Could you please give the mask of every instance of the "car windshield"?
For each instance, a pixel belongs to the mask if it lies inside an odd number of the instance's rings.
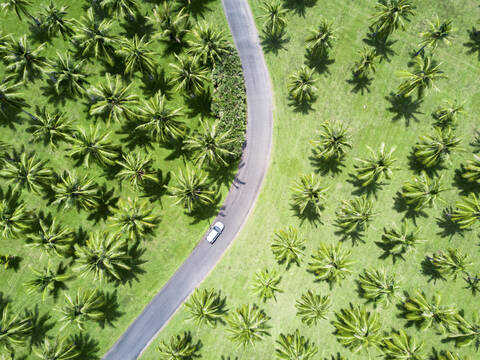
[[[214,226],[214,230],[217,230],[215,231],[220,232],[220,229],[216,226]]]

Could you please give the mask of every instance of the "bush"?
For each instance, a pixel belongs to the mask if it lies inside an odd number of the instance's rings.
[[[234,48],[230,48],[220,61],[216,63],[212,73],[213,92],[211,109],[214,115],[219,121],[219,129],[221,133],[230,130],[230,136],[234,141],[228,145],[228,150],[232,152],[235,159],[238,159],[242,153],[242,145],[245,140],[246,120],[246,91],[240,59],[237,52]]]

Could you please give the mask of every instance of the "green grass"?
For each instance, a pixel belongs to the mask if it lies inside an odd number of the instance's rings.
[[[89,288],[95,285],[110,293],[115,292],[118,303],[118,314],[102,328],[97,323],[89,323],[84,333],[97,341],[97,356],[102,356],[172,275],[199,241],[216,213],[216,209],[199,219],[184,214],[181,206],[172,206],[173,201],[166,196],[150,198],[157,214],[161,215],[161,222],[151,238],[141,242],[140,248],[144,250],[137,278],[124,285],[116,285],[112,283],[92,283],[92,278],[78,278],[68,283],[68,293],[73,294],[77,288]],[[55,324],[60,314],[54,309],[65,301],[62,293],[56,301],[50,298],[42,304],[40,294],[26,296],[23,284],[31,278],[30,266],[37,268],[47,263],[47,257],[38,250],[30,250],[24,246],[24,238],[10,240],[0,239],[0,253],[19,255],[22,259],[18,271],[0,269],[0,293],[12,301],[14,309],[19,311],[24,308],[33,309],[38,306],[40,315],[46,315],[53,327],[48,334],[55,335],[60,326]],[[108,178],[102,168],[94,164],[89,169],[75,165],[75,161],[66,155],[64,143],[55,151],[40,143],[32,143],[30,134],[26,130],[29,118],[21,113],[16,118],[2,119],[0,126],[0,140],[14,145],[16,149],[25,146],[26,151],[34,151],[40,159],[49,160],[49,165],[58,173],[66,169],[73,169],[80,174],[89,174],[97,183],[115,191],[114,197],[126,198],[137,194],[127,183],[120,187],[118,180]],[[84,98],[58,103],[54,97],[46,97],[47,81],[43,78],[21,89],[32,113],[36,105],[65,112],[75,126],[87,127],[96,122],[105,130],[108,126],[101,120],[96,121],[88,115],[88,101]],[[134,150],[152,154],[154,169],[161,170],[164,178],[171,172],[176,172],[177,168],[183,166],[182,155],[153,142],[145,146],[130,144],[131,133],[122,130],[120,124],[109,124],[113,144],[122,146],[124,154]],[[87,232],[106,228],[105,222],[88,220],[88,212],[64,211],[48,205],[46,199],[23,191],[23,196],[29,209],[54,213],[61,222],[75,230],[82,229]],[[1,28],[4,33],[12,33],[16,38],[24,34],[30,34],[26,20],[21,22],[11,13],[0,13]],[[204,20],[217,24],[231,40],[222,9],[220,0],[206,2]],[[192,129],[198,126],[200,115],[186,103],[183,96],[173,90],[169,106],[183,107],[185,124]],[[159,68],[169,72],[169,63],[174,61],[173,55],[166,55],[164,45],[155,39],[152,43],[152,49],[157,52],[156,62]],[[87,1],[55,1],[56,6],[69,5],[68,17],[79,19],[85,13]],[[95,60],[87,64],[90,85],[96,85],[104,78],[105,68]],[[70,45],[58,36],[48,45],[43,55],[54,60],[56,51],[64,52]],[[149,99],[138,74],[132,80],[131,93],[137,94],[141,100]],[[220,186],[221,203],[233,176],[234,165],[225,175],[225,180]],[[49,1],[35,1],[31,12],[36,15],[41,6],[47,5]],[[141,14],[150,14],[154,3],[143,2]],[[61,334],[66,335],[80,332],[75,327],[67,327]],[[116,22],[115,34],[125,33],[124,28]],[[5,77],[5,65],[0,65],[0,78]],[[1,187],[6,188],[4,181],[0,180]]]
[[[334,312],[352,303],[363,304],[357,293],[355,280],[364,267],[383,267],[395,274],[404,291],[423,290],[430,294],[439,291],[445,304],[455,304],[469,316],[477,307],[478,299],[467,290],[462,279],[434,282],[422,273],[421,263],[426,254],[453,246],[470,254],[474,271],[480,271],[478,256],[478,231],[465,232],[463,236],[441,236],[442,230],[437,223],[444,205],[426,211],[427,217],[416,218],[422,237],[426,241],[395,264],[390,259],[379,259],[383,252],[374,244],[380,237],[384,226],[400,222],[404,215],[395,209],[394,200],[403,183],[415,176],[409,165],[408,156],[419,135],[430,133],[432,124],[431,112],[445,99],[465,101],[466,116],[461,118],[456,133],[463,138],[462,145],[467,152],[453,155],[452,162],[441,173],[450,190],[442,196],[452,206],[462,193],[454,182],[455,171],[472,153],[470,145],[475,128],[480,126],[478,115],[480,100],[478,54],[467,54],[468,31],[478,23],[479,7],[475,1],[416,1],[417,9],[407,31],[392,34],[394,55],[379,64],[369,92],[355,94],[347,80],[351,78],[351,68],[368,30],[375,0],[357,2],[341,0],[332,2],[317,1],[315,6],[306,8],[305,16],[293,11],[289,15],[287,29],[288,41],[278,55],[267,53],[266,57],[275,93],[274,140],[270,169],[255,208],[241,233],[202,287],[220,289],[227,298],[227,308],[233,309],[244,303],[257,303],[270,317],[270,336],[254,347],[238,348],[228,338],[224,325],[211,329],[205,326],[198,328],[188,320],[187,310],[183,306],[141,359],[156,360],[155,347],[159,342],[185,330],[191,331],[194,338],[202,342],[201,354],[203,359],[218,359],[223,356],[233,359],[271,359],[275,341],[281,333],[293,333],[296,328],[319,346],[318,360],[339,352],[349,359],[367,359],[366,353],[352,354],[338,343],[333,333]],[[342,200],[351,199],[356,188],[349,182],[355,158],[368,156],[367,145],[377,150],[383,141],[388,147],[396,146],[397,166],[402,169],[395,172],[394,178],[373,197],[376,217],[364,237],[365,242],[354,246],[349,242],[344,245],[351,248],[355,262],[354,274],[331,290],[326,283],[315,283],[313,275],[305,271],[310,255],[320,242],[336,243],[341,240],[334,225],[335,213]],[[325,185],[331,186],[321,224],[316,226],[307,221],[301,222],[292,210],[290,185],[299,175],[318,171],[309,160],[311,149],[309,141],[325,120],[346,122],[353,134],[353,148],[348,154],[345,166],[339,176],[321,175]],[[448,78],[437,83],[439,91],[430,90],[413,118],[408,121],[401,114],[397,120],[386,97],[391,93],[395,93],[400,82],[394,72],[407,69],[411,51],[418,49],[419,33],[427,28],[427,20],[433,20],[436,14],[442,19],[452,18],[456,32],[452,47],[440,46],[435,54]],[[335,61],[319,77],[317,99],[308,115],[296,112],[289,105],[287,90],[288,75],[303,65],[305,50],[304,41],[309,28],[317,24],[321,17],[333,22],[337,30],[331,58]],[[287,272],[275,262],[270,247],[273,231],[289,225],[297,226],[307,241],[304,260],[300,267],[292,266]],[[309,329],[295,315],[295,301],[308,289],[332,296],[333,305],[328,319]],[[250,289],[254,273],[266,267],[283,271],[283,278],[279,286],[285,291],[274,300],[262,304]],[[422,332],[408,326],[407,332],[424,341],[426,353],[430,354],[432,348],[454,350],[453,344],[441,342],[442,336],[431,329]],[[406,322],[398,317],[400,312],[395,305],[375,308],[369,303],[368,309],[380,312],[384,331],[405,327]],[[261,16],[261,0],[250,0],[255,17]],[[472,346],[458,350],[459,354],[479,357]]]

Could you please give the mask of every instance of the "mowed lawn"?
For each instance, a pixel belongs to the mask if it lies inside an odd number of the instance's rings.
[[[118,199],[139,196],[151,201],[161,220],[152,237],[140,242],[140,263],[130,282],[117,286],[113,283],[92,283],[92,277],[81,278],[77,276],[67,283],[68,287],[67,293],[73,296],[79,288],[88,289],[97,286],[114,297],[104,327],[94,322],[87,322],[86,330],[81,332],[74,326],[68,326],[59,333],[61,324],[57,324],[60,315],[56,308],[65,304],[62,291],[56,301],[49,297],[42,303],[41,294],[26,295],[24,283],[32,278],[30,267],[40,268],[48,263],[47,256],[38,250],[25,247],[25,239],[0,239],[0,253],[17,255],[22,258],[18,271],[0,269],[0,297],[11,301],[11,310],[19,312],[23,309],[35,310],[46,322],[44,329],[50,329],[48,334],[66,336],[80,334],[93,350],[91,359],[102,356],[161,288],[190,253],[208,228],[217,210],[196,218],[186,215],[180,205],[173,206],[173,200],[166,195],[163,186],[173,182],[172,173],[185,164],[180,149],[162,146],[146,138],[140,139],[124,124],[107,124],[88,115],[89,102],[87,97],[61,102],[55,95],[49,93],[46,76],[20,88],[29,106],[28,111],[34,114],[36,106],[46,106],[47,110],[64,112],[71,121],[73,128],[81,127],[87,129],[92,124],[98,124],[102,130],[111,132],[110,139],[113,144],[121,146],[124,154],[134,151],[152,155],[154,169],[161,172],[163,182],[148,196],[141,191],[135,191],[127,182],[121,186],[116,178],[94,163],[88,169],[67,155],[68,146],[61,142],[58,149],[53,149],[40,143],[34,143],[28,130],[30,120],[26,114],[20,113],[16,116],[0,120],[0,141],[13,145],[15,149],[35,153],[58,173],[68,170],[73,170],[80,175],[88,174],[101,186],[113,191],[112,197],[106,200],[95,218],[85,211],[78,212],[74,209],[66,211],[53,206],[48,206],[45,198],[24,191],[22,195],[28,209],[38,212],[51,212],[62,224],[67,225],[77,232],[82,231],[86,234],[99,230],[108,230],[103,219],[107,214],[106,205],[115,205]],[[182,107],[184,115],[181,120],[192,130],[198,127],[203,105],[188,101],[172,87],[167,105],[174,108]],[[41,43],[34,42],[26,18],[21,23],[14,14],[0,12],[0,29],[3,34],[12,34],[16,40],[25,33],[31,45],[35,47]],[[202,12],[195,21],[207,21],[221,28],[227,39],[231,39],[220,1],[206,1]],[[121,73],[122,68],[108,69],[92,58],[86,65],[90,85],[96,85],[104,80],[106,72]],[[171,69],[169,64],[175,60],[172,54],[166,54],[164,45],[159,40],[153,40],[150,47],[158,53],[155,60],[160,72],[164,70],[168,78]],[[67,18],[79,19],[87,12],[89,1],[55,1],[55,6],[69,5]],[[138,95],[140,101],[147,100],[156,91],[143,84],[138,72],[130,81],[132,85],[130,93]],[[42,55],[53,61],[58,50],[62,55],[70,45],[59,36],[48,43]],[[113,34],[132,36],[139,29],[138,24],[130,24],[124,19],[115,22]],[[217,183],[219,187],[219,206],[234,176],[235,163]],[[37,16],[42,6],[47,6],[50,1],[34,1],[30,11]],[[151,15],[154,3],[140,2],[142,15]],[[6,65],[0,63],[0,80],[6,76]],[[6,191],[7,186],[4,180],[0,180],[0,187]],[[159,30],[152,27],[152,35]],[[60,259],[52,259],[55,265]]]
[[[478,230],[452,234],[439,222],[443,209],[460,198],[462,190],[453,178],[461,163],[472,157],[472,142],[475,128],[480,128],[478,113],[480,106],[480,65],[478,53],[469,54],[465,45],[469,40],[467,31],[478,25],[480,9],[476,0],[415,1],[417,8],[406,31],[397,31],[389,39],[393,41],[390,56],[379,64],[369,91],[363,94],[353,92],[350,82],[352,66],[363,46],[375,4],[374,0],[361,1],[340,0],[304,2],[316,4],[302,9],[295,1],[285,2],[293,5],[288,17],[287,40],[279,54],[265,53],[275,91],[274,144],[270,169],[255,208],[242,232],[222,260],[201,287],[220,289],[227,298],[227,307],[231,310],[242,304],[256,303],[269,317],[270,335],[253,347],[240,348],[228,339],[225,325],[219,325],[214,329],[204,326],[198,328],[189,320],[185,306],[179,311],[141,359],[156,360],[155,348],[159,342],[184,331],[191,331],[194,340],[200,340],[202,359],[272,359],[276,340],[281,333],[292,333],[297,329],[319,347],[318,359],[325,359],[338,352],[350,360],[367,359],[367,353],[353,354],[337,342],[331,322],[335,312],[351,303],[364,304],[365,300],[359,297],[355,280],[363,269],[369,267],[384,267],[399,280],[403,291],[423,290],[430,295],[440,293],[444,304],[454,304],[465,311],[467,319],[477,307],[478,299],[466,287],[463,278],[433,281],[422,270],[421,262],[435,251],[454,247],[469,254],[473,273],[480,270]],[[453,154],[451,163],[439,172],[449,190],[441,195],[446,204],[438,202],[437,207],[426,210],[426,217],[416,217],[416,225],[409,219],[410,227],[420,227],[420,236],[426,241],[407,254],[404,260],[381,259],[383,252],[375,243],[381,238],[384,226],[402,222],[405,213],[397,210],[395,199],[403,183],[418,174],[410,168],[409,156],[420,135],[431,133],[433,120],[430,114],[444,99],[464,101],[466,114],[460,118],[456,133],[461,138],[465,152]],[[361,242],[355,245],[346,241],[344,245],[351,250],[355,264],[353,274],[331,289],[326,282],[314,282],[314,276],[305,270],[312,252],[321,242],[336,243],[341,239],[334,224],[336,211],[343,200],[352,199],[357,192],[351,182],[355,158],[368,156],[367,144],[376,151],[384,142],[387,149],[395,147],[396,166],[400,168],[391,180],[372,197],[376,216]],[[400,70],[407,70],[412,52],[419,49],[420,33],[428,28],[427,20],[434,20],[437,14],[441,20],[452,19],[456,29],[451,46],[440,45],[434,54],[448,78],[437,82],[438,90],[430,89],[422,103],[393,106],[389,94],[395,94],[401,81],[395,74]],[[309,28],[318,24],[321,18],[333,22],[337,30],[331,57],[333,61],[317,79],[318,97],[308,114],[297,112],[289,105],[287,89],[288,76],[305,62],[305,40]],[[325,120],[346,122],[352,134],[353,149],[349,152],[340,175],[325,174],[312,164],[310,140]],[[291,207],[291,184],[299,175],[315,172],[330,189],[320,225],[300,220]],[[289,225],[296,226],[307,241],[302,266],[286,269],[275,262],[270,248],[273,232]],[[370,311],[379,311],[384,332],[402,328],[417,339],[425,342],[424,350],[430,356],[432,348],[454,350],[454,343],[442,343],[444,336],[437,334],[435,329],[420,331],[399,317],[398,301],[393,305],[375,307],[371,304],[366,305]],[[328,320],[323,320],[316,326],[308,327],[296,316],[295,301],[309,289],[331,296],[333,304]],[[284,292],[263,304],[250,290],[254,273],[265,268],[282,272],[280,287]],[[250,0],[259,29],[262,25],[262,1]],[[480,356],[473,346],[457,350],[462,355]]]

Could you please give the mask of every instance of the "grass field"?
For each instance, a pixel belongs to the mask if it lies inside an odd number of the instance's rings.
[[[127,284],[117,286],[113,283],[96,284],[103,290],[110,293],[115,298],[104,326],[91,322],[80,335],[89,340],[89,347],[94,350],[88,359],[102,356],[176,270],[201,238],[216,213],[215,209],[198,217],[192,217],[183,213],[181,206],[172,206],[173,201],[166,196],[160,184],[149,198],[161,220],[152,237],[141,243],[142,253],[138,270]],[[1,269],[0,296],[12,301],[14,309],[19,311],[24,308],[37,309],[39,316],[46,321],[44,329],[50,329],[49,335],[58,333],[60,325],[55,323],[60,315],[54,308],[64,303],[63,293],[55,301],[50,297],[43,303],[40,294],[26,295],[23,284],[32,277],[29,266],[36,268],[47,263],[47,257],[39,251],[25,248],[23,238],[10,240],[0,239],[0,253],[14,254],[22,258],[19,269],[15,271]],[[65,154],[67,145],[62,144],[55,150],[40,143],[34,143],[26,130],[29,126],[28,115],[20,114],[0,121],[0,140],[13,145],[18,151],[23,145],[28,152],[35,152],[40,159],[49,160],[48,165],[58,172],[72,168],[80,175],[87,174],[99,184],[114,192],[111,198],[105,199],[105,205],[114,206],[119,198],[135,197],[135,191],[127,183],[122,186],[98,165],[94,164],[87,169]],[[154,169],[161,171],[164,180],[170,178],[171,172],[182,166],[184,161],[178,149],[165,147],[134,135],[131,129],[121,124],[109,124],[108,129],[111,133],[110,140],[123,148],[124,153],[135,151],[152,154]],[[86,127],[96,122],[88,114],[89,103],[86,99],[67,99],[63,102],[50,92],[45,77],[21,88],[32,114],[36,106],[46,106],[49,111],[58,110],[66,113],[75,127]],[[89,218],[88,212],[64,211],[48,205],[46,199],[24,192],[23,196],[28,208],[52,213],[65,224],[78,231],[88,232],[105,228],[105,210],[97,212],[98,218]],[[183,96],[171,89],[169,105],[173,107],[182,107],[185,114],[183,119],[189,128],[196,129],[202,114],[202,104],[187,102]],[[222,28],[227,38],[231,39],[222,10],[220,1],[207,1],[198,20],[213,23]],[[14,14],[1,12],[0,17],[1,30],[4,34],[11,33],[16,38],[24,34],[29,35],[29,41],[33,42],[27,21],[20,22]],[[158,41],[152,41],[152,49],[158,53],[156,60],[158,67],[167,73],[171,70],[168,64],[174,60],[173,54],[165,54],[165,46]],[[55,1],[56,6],[69,5],[67,18],[81,19],[88,7],[87,1]],[[97,61],[87,63],[88,81],[94,86],[104,78],[105,71],[120,71],[106,68]],[[50,59],[55,59],[57,50],[62,54],[69,46],[68,42],[56,36],[47,46],[43,55]],[[131,93],[137,94],[142,101],[148,99],[156,89],[144,85],[137,74],[132,80]],[[91,288],[92,278],[76,278],[68,283],[68,293],[74,294],[77,288]],[[124,20],[115,24],[114,33],[132,36],[136,26]],[[233,177],[233,170],[229,170],[219,182],[219,204],[227,192],[230,181]],[[49,1],[34,1],[30,12],[37,14],[41,6],[47,6]],[[151,15],[153,2],[142,2],[141,14]],[[67,336],[80,331],[70,325],[61,334]],[[7,75],[4,65],[0,65],[0,79]],[[108,126],[101,120],[97,120],[100,127],[105,130]],[[4,181],[0,180],[1,187],[6,188]]]
[[[478,231],[451,232],[439,222],[444,206],[454,204],[463,192],[455,180],[455,172],[466,159],[471,158],[474,129],[479,128],[480,88],[477,80],[480,75],[479,53],[468,53],[468,31],[478,24],[480,9],[476,1],[417,1],[415,14],[406,31],[397,31],[392,36],[391,55],[379,64],[369,91],[355,93],[351,84],[351,68],[359,50],[363,47],[375,1],[338,0],[333,2],[317,1],[304,2],[312,6],[303,7],[294,1],[284,2],[291,5],[288,17],[287,40],[277,54],[268,51],[266,57],[275,93],[274,142],[271,165],[256,206],[242,232],[201,288],[219,288],[227,298],[227,307],[231,310],[242,304],[255,303],[269,315],[270,336],[253,347],[239,348],[226,337],[225,325],[212,329],[205,326],[199,328],[189,321],[185,306],[179,311],[141,359],[156,360],[155,349],[158,342],[187,330],[202,343],[202,359],[272,359],[276,339],[282,333],[292,333],[297,329],[319,347],[318,360],[339,353],[352,360],[369,358],[365,353],[353,354],[337,342],[331,322],[335,312],[351,303],[362,305],[365,301],[358,296],[355,279],[364,268],[382,266],[397,276],[403,291],[424,290],[427,294],[440,293],[444,304],[455,304],[469,316],[477,307],[478,299],[466,288],[463,280],[433,281],[422,270],[421,264],[426,255],[440,249],[455,247],[470,254],[474,273],[480,270],[478,258]],[[403,259],[393,263],[391,258],[381,259],[382,251],[375,243],[381,236],[384,227],[401,221],[405,214],[397,209],[394,200],[403,183],[416,175],[409,162],[409,155],[419,136],[432,131],[431,113],[444,99],[465,101],[466,115],[460,119],[456,133],[462,137],[462,147],[467,151],[452,156],[452,163],[440,171],[449,190],[442,195],[446,203],[426,211],[426,216],[416,218],[416,224],[424,241]],[[341,240],[334,225],[335,213],[342,200],[351,199],[357,192],[351,181],[354,159],[368,156],[367,145],[377,150],[382,142],[389,148],[395,145],[398,170],[391,181],[373,196],[376,217],[360,243],[353,245],[349,242],[343,244],[352,250],[355,262],[354,273],[340,284],[330,288],[326,282],[314,282],[314,276],[306,271],[310,255],[320,242],[335,243]],[[419,33],[428,28],[427,20],[434,20],[437,14],[442,21],[451,17],[456,30],[452,46],[440,46],[434,54],[448,78],[437,82],[438,91],[430,90],[422,103],[391,104],[400,82],[395,73],[407,69],[413,51],[418,49]],[[337,30],[331,57],[333,61],[319,76],[317,98],[309,113],[296,112],[289,104],[287,89],[288,75],[305,63],[305,40],[309,28],[316,25],[320,18],[333,22]],[[345,122],[353,134],[353,147],[340,174],[324,173],[312,164],[309,140],[325,120]],[[318,173],[330,188],[321,224],[300,220],[292,209],[290,185],[300,174]],[[275,262],[270,247],[273,232],[288,225],[297,226],[308,244],[301,267],[292,266],[287,272]],[[384,332],[402,328],[419,340],[425,341],[425,352],[430,355],[433,348],[453,350],[454,344],[441,342],[444,337],[432,329],[421,331],[406,324],[395,304],[377,308],[367,303],[368,310],[379,311]],[[295,314],[295,300],[308,289],[331,295],[333,305],[328,319],[313,327],[305,326]],[[276,269],[282,273],[280,288],[284,290],[276,299],[263,303],[251,292],[250,287],[254,273],[265,268]],[[260,29],[261,1],[251,0],[250,4]],[[479,356],[473,345],[457,351],[462,355]]]

